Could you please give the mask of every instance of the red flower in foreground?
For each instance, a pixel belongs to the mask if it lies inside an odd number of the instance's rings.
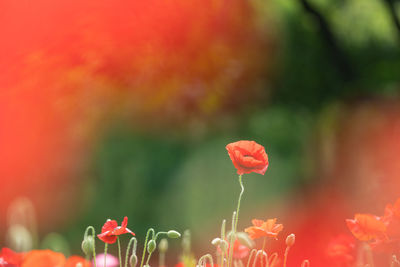
[[[10,249],[5,247],[4,249],[3,247],[0,253],[0,267],[5,267],[14,266],[18,267],[21,265],[23,258],[23,253],[17,253]]]
[[[355,257],[355,240],[352,236],[348,235],[340,235],[335,238],[331,240],[331,241],[328,245],[326,252],[327,256],[336,262],[341,264],[345,264],[347,266],[351,264],[354,261]]]
[[[239,260],[244,258],[248,256],[250,251],[250,250],[248,247],[241,244],[238,239],[236,239],[233,246],[233,258]],[[228,252],[229,250],[229,245],[228,247]]]
[[[257,219],[253,219],[252,222],[253,226],[246,228],[245,231],[250,235],[248,236],[252,239],[256,239],[262,237],[271,237],[277,239],[277,236],[282,229],[283,229],[283,225],[281,224],[276,224],[277,219],[275,218],[273,219],[269,219],[266,221],[259,220]]]
[[[269,164],[267,155],[263,146],[260,145],[253,141],[248,141],[245,140],[236,142],[227,145],[226,148],[235,168],[237,169],[237,173],[240,175],[253,172],[258,173],[264,175],[267,169]]]
[[[385,252],[391,254],[395,254],[399,251],[400,245],[400,199],[398,199],[394,205],[390,204],[387,204],[384,215],[382,218],[382,222],[386,225],[386,230],[385,235],[378,238],[372,243],[370,244],[374,251]]]
[[[380,239],[385,238],[386,234],[386,227],[383,221],[378,217],[374,215],[370,214],[355,214],[355,219],[347,219],[346,222],[348,227],[354,236],[358,239],[362,241],[369,241],[375,239]]]
[[[66,262],[65,256],[61,253],[56,252],[49,250],[33,250],[27,253],[21,266],[22,267],[64,267]]]
[[[385,213],[384,216],[382,220],[385,224],[387,228],[387,235],[392,239],[400,239],[400,197],[395,203],[394,205],[388,203],[385,209]]]
[[[111,244],[116,242],[118,236],[122,234],[129,233],[133,235],[135,235],[132,231],[127,228],[126,227],[128,222],[128,218],[125,216],[122,223],[121,222],[121,226],[118,226],[118,223],[114,220],[107,220],[105,224],[103,225],[101,234],[97,235],[99,239],[106,243]]]
[[[65,267],[76,267],[78,263],[80,263],[82,267],[91,267],[91,263],[85,259],[79,256],[70,256],[67,260]]]

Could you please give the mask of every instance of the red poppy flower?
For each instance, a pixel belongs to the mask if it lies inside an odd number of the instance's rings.
[[[126,227],[128,222],[128,218],[125,216],[122,223],[121,222],[121,226],[118,226],[118,223],[114,220],[107,220],[105,224],[103,225],[101,234],[97,235],[99,239],[106,243],[111,244],[116,242],[118,236],[122,234],[129,233],[133,235],[136,235],[132,231],[127,228]]]
[[[389,238],[394,239],[400,239],[400,197],[395,203],[394,205],[390,204],[387,205],[385,209],[385,213],[382,220],[385,224],[387,228],[387,234]]]
[[[264,175],[267,169],[269,164],[267,155],[263,146],[260,145],[253,141],[248,141],[245,140],[236,142],[227,145],[226,148],[235,168],[237,169],[237,173],[240,175],[253,172],[258,173]]]
[[[371,241],[369,240],[384,238],[386,235],[386,227],[383,221],[378,217],[374,215],[370,214],[355,214],[355,219],[347,219],[346,222],[348,227],[354,236],[358,239],[362,241]]]
[[[250,249],[246,246],[242,245],[238,239],[236,239],[233,246],[233,258],[239,260],[244,258],[248,256],[250,251]],[[228,252],[229,250],[229,244],[228,246]]]
[[[76,267],[78,263],[81,263],[82,267],[90,267],[91,265],[91,263],[85,259],[79,256],[70,256],[67,260],[65,267]]]
[[[282,229],[283,229],[283,225],[281,224],[276,224],[277,219],[275,218],[273,219],[269,219],[266,221],[259,220],[257,219],[253,219],[252,222],[253,226],[246,228],[245,231],[250,235],[248,236],[252,239],[256,239],[262,237],[271,237],[277,239],[277,236]]]
[[[66,262],[65,256],[61,253],[56,252],[49,250],[33,250],[27,253],[21,266],[22,267],[64,267],[64,266]]]
[[[340,235],[331,240],[331,241],[328,245],[326,252],[326,255],[333,260],[338,263],[341,264],[348,266],[354,261],[355,257],[355,246],[356,248],[355,240],[352,236],[348,235]]]
[[[18,253],[8,248],[5,247],[1,249],[0,256],[0,267],[7,267],[12,266],[19,267],[21,264],[23,259],[24,253]]]

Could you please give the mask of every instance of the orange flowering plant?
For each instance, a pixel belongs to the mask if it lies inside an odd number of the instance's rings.
[[[273,219],[269,219],[266,221],[259,220],[257,219],[253,219],[252,222],[253,226],[246,228],[245,230],[249,235],[251,239],[256,239],[262,237],[271,237],[277,239],[277,234],[278,236],[279,232],[283,230],[283,225],[281,224],[276,224],[277,219],[275,218]]]
[[[378,262],[379,266],[400,266],[400,262],[398,261],[397,257],[400,252],[400,198],[392,205],[391,203],[387,204],[383,216],[379,216],[372,214],[362,214],[358,213],[354,215],[354,219],[346,219],[346,224],[348,228],[353,236],[344,235],[340,235],[334,238],[328,245],[326,252],[327,256],[337,263],[337,266],[376,266],[375,263]],[[356,240],[360,241],[357,244]]]

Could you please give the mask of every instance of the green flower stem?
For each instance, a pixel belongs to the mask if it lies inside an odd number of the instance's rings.
[[[255,255],[255,256],[252,267],[256,267],[256,263],[258,258],[261,264],[262,267],[263,265],[263,260],[264,258],[267,264],[268,267],[268,257],[266,253],[264,251],[258,250],[256,254]]]
[[[288,245],[285,250],[284,257],[284,263],[283,267],[286,267],[288,254],[289,252],[290,247]]]
[[[125,267],[129,266],[128,265],[129,255],[129,251],[132,244],[133,242],[132,254],[136,254],[137,244],[137,239],[134,237],[132,237],[129,242],[127,247],[125,259]]]
[[[210,265],[212,266],[210,267],[214,267],[213,259],[211,255],[209,254],[205,254],[207,255],[203,255],[198,261],[198,262],[197,266],[204,267],[206,266],[206,261],[208,260]]]
[[[265,251],[266,243],[267,238],[265,237],[264,236],[262,248],[261,250],[264,252]],[[261,265],[263,266],[263,261],[261,261]],[[268,261],[266,264],[268,265]]]
[[[159,232],[155,235],[154,240],[156,241],[159,235],[164,234],[168,234],[168,232]]]
[[[141,262],[140,267],[143,267],[143,263],[144,263],[145,256],[147,245],[148,240],[150,233],[152,233],[152,237],[150,238],[153,238],[155,234],[155,232],[153,228],[150,228],[147,232],[145,242],[143,251],[142,258]]]
[[[222,222],[221,227],[221,240],[224,240],[225,243],[225,234],[226,222],[225,218]],[[225,252],[224,250],[220,248],[221,249],[220,264],[219,266],[223,267],[224,265]]]
[[[241,187],[241,191],[239,196],[237,208],[236,213],[236,218],[234,232],[235,234],[237,230],[237,227],[239,215],[241,200],[242,196],[244,192],[244,188],[242,180],[242,175],[239,175],[239,183]]]
[[[94,267],[98,267],[96,265],[96,260],[95,243],[96,234],[95,236],[95,230],[93,226],[88,226],[85,231],[84,235],[84,239],[86,239],[89,233],[89,229],[92,233],[93,241],[93,255]]]
[[[104,252],[104,267],[108,266],[106,264],[107,255],[108,243],[105,243]]]
[[[154,238],[152,238],[155,242],[159,236],[159,235],[163,234],[167,235],[169,233],[167,232],[161,232],[161,231],[155,234],[155,237],[154,234],[154,229],[153,231],[153,235],[152,237]],[[149,261],[153,252],[149,253],[146,261],[146,265],[150,264],[149,263]],[[146,241],[147,243],[147,238]]]
[[[233,252],[233,247],[235,239],[235,234],[234,232],[235,226],[236,212],[233,212],[232,221],[232,229],[230,233],[229,245],[228,258],[228,267],[230,267],[232,262]]]
[[[118,236],[117,238],[118,247],[119,257],[119,263],[120,267],[122,267],[122,263],[121,250],[120,240]]]
[[[257,251],[256,249],[252,249],[248,258],[247,264],[246,267],[249,267],[252,259],[255,254],[256,256]]]
[[[151,256],[153,252],[149,253],[146,261],[146,265],[149,265],[149,261]]]
[[[234,221],[232,229],[232,235],[230,241],[230,247],[229,254],[228,267],[231,267],[232,262],[233,250],[234,238],[233,238],[236,233],[239,216],[240,207],[241,201],[242,196],[244,192],[244,188],[242,180],[242,175],[239,175],[239,182],[241,189],[241,191],[239,195],[237,207],[236,212],[236,217],[234,220]]]

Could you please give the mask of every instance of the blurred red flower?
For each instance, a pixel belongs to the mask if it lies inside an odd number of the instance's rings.
[[[245,229],[251,239],[256,239],[262,237],[271,237],[277,239],[277,234],[278,236],[279,232],[283,230],[283,225],[281,224],[276,224],[277,219],[276,218],[272,219],[269,219],[266,221],[255,219],[252,220],[252,224],[254,225]]]
[[[390,203],[386,205],[385,210],[384,216],[382,217],[382,221],[386,227],[386,231],[384,236],[378,237],[375,241],[370,244],[374,251],[383,252],[391,254],[395,254],[399,251],[400,245],[400,198],[398,198],[394,205],[390,204]]]
[[[17,267],[21,266],[24,254],[15,252],[12,250],[8,248],[5,247],[1,249],[0,256],[0,267]]]
[[[65,256],[61,253],[56,252],[49,250],[33,250],[29,252],[28,252],[25,257],[21,266],[22,267],[64,267],[64,266],[66,262]]]
[[[237,239],[236,239],[233,246],[233,258],[239,260],[244,258],[248,256],[250,251],[250,249],[246,246],[241,244],[239,240]],[[229,250],[229,245],[228,247],[228,252]]]
[[[358,239],[362,241],[369,241],[375,239],[383,239],[386,235],[386,226],[380,217],[370,214],[355,214],[354,219],[347,219],[346,222],[348,227],[354,236]]]
[[[267,169],[269,164],[267,155],[263,146],[260,145],[253,141],[242,140],[237,142],[231,143],[226,146],[226,148],[235,168],[237,169],[237,173],[240,175],[253,172],[258,173],[264,175]]]
[[[118,226],[118,223],[114,220],[107,220],[105,224],[103,225],[101,234],[97,235],[99,239],[106,243],[111,244],[116,242],[118,236],[122,234],[129,233],[133,235],[136,235],[132,231],[127,228],[128,218],[125,216],[122,223],[121,222],[121,226]]]
[[[90,267],[91,265],[91,263],[85,259],[79,256],[70,256],[67,260],[65,267],[76,267],[78,263],[81,263],[82,267]]]
[[[385,212],[383,217],[382,220],[385,224],[387,228],[387,234],[389,238],[400,239],[400,198],[396,200],[395,205],[389,204],[385,207]]]
[[[343,234],[336,237],[329,242],[326,252],[327,257],[338,263],[343,265],[348,266],[355,260],[355,246],[356,248],[355,240],[352,236],[348,235],[343,235]]]

